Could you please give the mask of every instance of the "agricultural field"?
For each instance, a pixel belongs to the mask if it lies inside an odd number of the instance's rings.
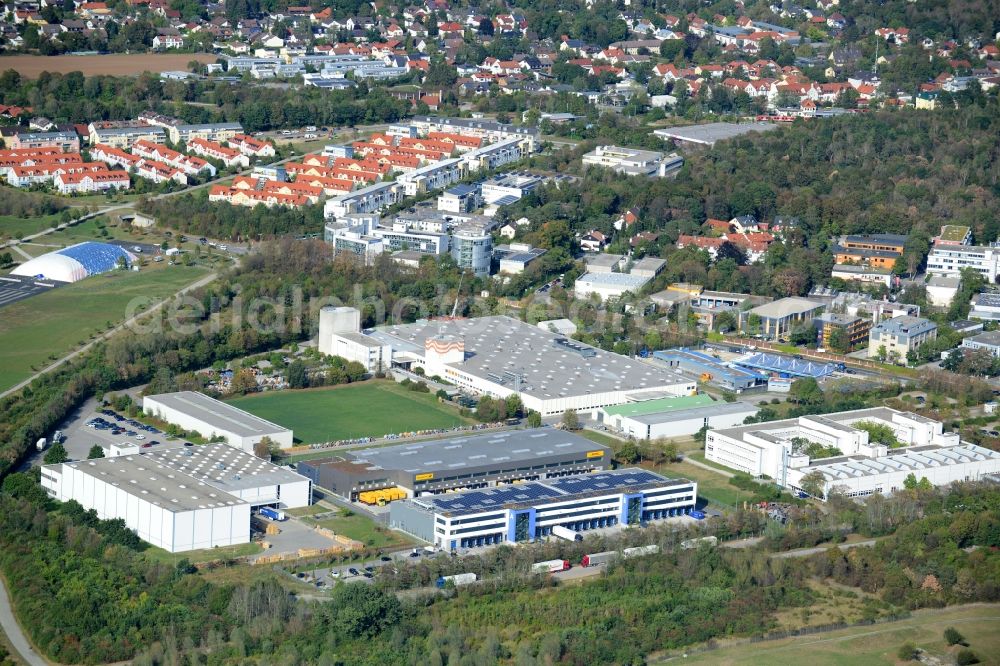
[[[292,429],[297,440],[306,443],[326,442],[428,429],[449,428],[472,422],[459,415],[456,409],[438,402],[432,394],[416,393],[408,390],[391,381],[371,381],[363,383],[317,389],[289,390],[247,396],[229,401],[234,406]]]
[[[140,272],[115,272],[91,277],[3,307],[0,311],[0,390],[8,388],[32,374],[32,367],[39,368],[71,351],[93,335],[103,331],[125,319],[128,304],[135,298],[146,298],[147,302],[159,300],[172,294],[206,274],[206,268],[194,266],[168,266],[161,264],[145,268]]]
[[[15,70],[23,77],[32,79],[38,77],[42,72],[61,73],[80,71],[86,76],[103,75],[121,76],[138,75],[145,71],[156,72],[179,70],[186,71],[188,63],[194,60],[204,63],[214,63],[217,56],[206,54],[179,54],[137,53],[132,54],[76,55],[43,56],[39,55],[16,55],[0,57],[0,71]]]
[[[904,642],[911,642],[942,664],[953,663],[957,649],[946,645],[942,635],[945,628],[954,627],[963,635],[983,665],[1000,664],[1000,605],[978,604],[969,606],[915,611],[912,618],[890,623],[857,627],[831,632],[752,644],[742,644],[689,656],[684,660],[684,664],[709,664],[725,666],[748,666],[760,664],[797,666],[804,663],[814,666],[887,666],[900,663],[896,652]]]

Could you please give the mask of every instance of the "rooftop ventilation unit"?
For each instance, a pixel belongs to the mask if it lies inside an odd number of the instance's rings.
[[[592,358],[597,355],[596,350],[591,347],[583,345],[574,341],[564,338],[558,338],[553,341],[553,346],[564,351],[570,351],[578,354],[584,358]]]

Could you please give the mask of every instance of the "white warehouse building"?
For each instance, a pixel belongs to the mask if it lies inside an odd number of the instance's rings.
[[[451,550],[503,543],[522,543],[549,536],[556,525],[578,533],[618,525],[634,525],[689,514],[696,506],[698,484],[687,479],[670,479],[642,469],[623,469],[440,495],[425,496],[391,503],[389,527],[412,534],[441,548]]]
[[[356,353],[354,357],[345,355],[346,360],[372,363],[373,347],[362,345],[359,336],[369,339],[379,350],[377,355],[383,368],[423,369],[427,377],[439,376],[467,392],[501,398],[517,393],[526,409],[538,411],[543,416],[559,415],[568,410],[582,412],[654,397],[690,395],[696,392],[696,382],[681,377],[663,367],[589,346],[507,316],[496,316],[459,320],[421,320],[411,324],[380,327],[362,332],[335,330],[332,313],[325,326],[321,315],[319,335],[319,349],[337,350],[340,354]],[[356,344],[339,344],[338,339],[356,340]]]
[[[61,501],[76,500],[86,509],[94,509],[101,519],[121,519],[146,542],[171,552],[179,552],[248,543],[251,535],[251,510],[263,506],[290,508],[308,506],[311,501],[311,482],[308,478],[223,444],[211,444],[203,446],[175,446],[118,457],[45,465],[41,471],[41,483],[50,496]]]
[[[293,434],[291,430],[265,420],[201,393],[193,391],[177,392],[143,397],[143,413],[157,418],[189,431],[195,431],[207,439],[221,437],[230,445],[252,454],[254,445],[266,437],[283,449],[293,446]]]
[[[1000,453],[960,440],[958,433],[945,433],[942,423],[913,413],[879,407],[822,415],[812,415],[707,432],[705,450],[706,459],[757,477],[770,477],[780,485],[796,490],[802,490],[803,478],[817,472],[823,477],[824,496],[835,490],[852,497],[862,497],[877,493],[888,495],[904,487],[904,481],[911,473],[917,480],[925,478],[937,487],[959,481],[975,481],[986,475],[1000,473]],[[901,445],[891,449],[883,443],[870,441],[868,432],[857,425],[867,423],[888,427]],[[831,457],[811,458],[803,449],[812,443],[837,450]]]

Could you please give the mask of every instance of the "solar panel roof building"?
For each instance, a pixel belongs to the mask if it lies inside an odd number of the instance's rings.
[[[473,319],[442,321],[421,320],[412,324],[381,327],[367,333],[393,349],[392,363],[422,367],[428,376],[439,375],[464,390],[504,398],[515,393],[519,394],[525,407],[537,411],[544,416],[559,415],[569,409],[586,411],[627,402],[632,394],[650,392],[684,395],[695,392],[696,382],[681,378],[663,367],[589,346],[506,316],[491,316]],[[440,343],[443,336],[459,341],[444,348]]]
[[[356,450],[334,456],[300,462],[297,470],[318,485],[347,499],[355,500],[360,492],[396,486],[404,489],[411,496],[468,488],[477,488],[516,481],[546,479],[607,469],[611,464],[611,450],[575,434],[552,428],[516,430]]]
[[[392,503],[390,511],[390,526],[407,532],[449,550],[501,543],[527,542],[550,535],[556,525],[578,532],[618,525],[638,524],[686,514],[693,510],[697,497],[697,483],[686,479],[670,479],[642,469],[629,468],[571,477],[467,491],[455,494],[428,496]]]
[[[184,429],[194,431],[209,439],[220,436],[231,446],[239,448],[248,453],[252,453],[254,445],[266,437],[282,448],[292,447],[293,435],[291,430],[265,420],[201,393],[193,391],[177,392],[143,397],[143,410],[145,414],[154,416]]]

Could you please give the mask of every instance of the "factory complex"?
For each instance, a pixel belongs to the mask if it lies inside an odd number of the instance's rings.
[[[612,456],[611,450],[578,435],[552,428],[540,428],[525,430],[514,430],[350,451],[326,458],[298,462],[298,471],[318,486],[351,501],[358,500],[365,493],[386,489],[396,489],[411,497],[559,477],[609,469]]]
[[[757,477],[768,477],[785,487],[801,491],[805,480],[820,479],[824,497],[834,490],[851,497],[864,497],[876,493],[887,495],[902,489],[909,474],[918,480],[924,478],[937,487],[960,481],[972,481],[1000,472],[1000,453],[961,440],[958,433],[944,432],[943,423],[912,413],[880,407],[820,415],[813,415],[711,431],[706,434],[705,459]],[[893,433],[894,441],[873,441],[869,432],[873,426]]]
[[[252,454],[254,445],[266,437],[283,449],[293,445],[293,434],[291,430],[265,420],[194,390],[171,393],[145,396],[143,400],[143,414],[155,417],[189,431],[195,431],[207,439],[221,437],[230,445]]]
[[[694,509],[697,496],[697,483],[684,479],[670,479],[642,469],[627,468],[611,471],[469,491],[456,494],[424,496],[393,503],[390,509],[390,527],[406,532],[446,550],[504,543],[523,543],[553,534],[553,527],[560,536],[619,525],[637,525],[647,522],[690,513]]]
[[[493,316],[462,320],[421,320],[411,324],[379,327],[361,332],[355,323],[360,320],[345,311],[352,309],[327,306],[320,313],[319,349],[361,362],[371,371],[396,367],[411,370],[421,368],[428,377],[438,376],[468,392],[502,398],[515,394],[519,395],[525,408],[547,416],[559,415],[568,410],[586,411],[654,397],[689,395],[696,391],[696,381],[682,379],[666,368],[596,348],[506,316]]]
[[[88,510],[93,509],[101,519],[120,519],[142,539],[169,552],[177,552],[249,543],[251,534],[251,510],[261,507],[291,508],[307,506],[311,503],[311,482],[305,477],[222,443],[201,446],[171,446],[118,457],[44,465],[41,472],[41,483],[50,496],[61,501],[75,500]]]

